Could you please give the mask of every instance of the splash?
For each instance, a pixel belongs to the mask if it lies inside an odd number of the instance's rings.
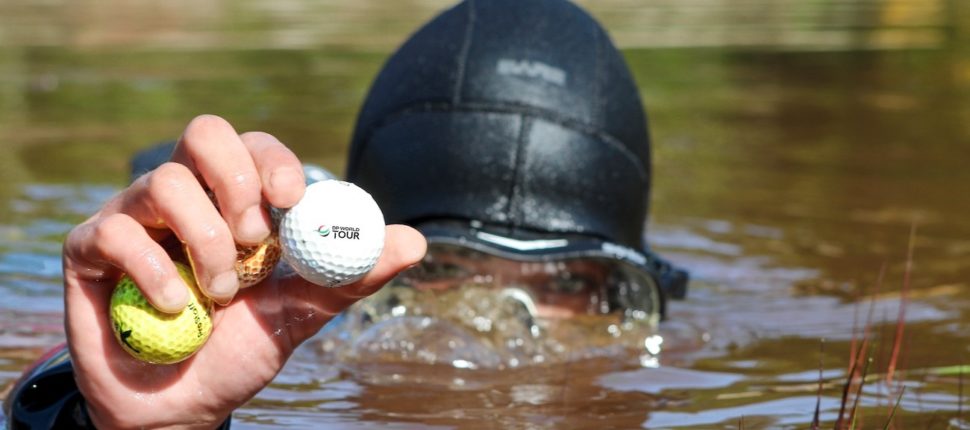
[[[568,318],[542,318],[535,302],[526,290],[510,286],[498,288],[478,285],[468,285],[437,291],[420,291],[408,286],[391,284],[376,294],[354,305],[339,319],[331,323],[323,335],[322,352],[331,360],[349,364],[424,365],[447,366],[456,369],[485,369],[496,370],[541,365],[553,365],[597,358],[632,360],[644,366],[656,366],[663,339],[656,333],[656,322],[641,313],[619,311],[607,314],[579,315]]]

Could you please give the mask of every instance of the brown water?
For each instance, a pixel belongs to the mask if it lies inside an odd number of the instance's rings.
[[[649,238],[653,246],[694,274],[688,301],[671,303],[669,320],[661,324],[662,348],[658,368],[617,357],[495,371],[406,364],[333,363],[323,335],[303,346],[271,386],[233,416],[237,427],[414,428],[739,428],[807,428],[816,405],[820,339],[825,338],[821,416],[829,428],[836,417],[853,334],[861,331],[870,304],[874,305],[872,373],[885,373],[897,314],[911,227],[915,224],[914,261],[898,380],[907,386],[897,415],[906,428],[970,428],[970,389],[961,394],[961,376],[939,368],[967,363],[970,341],[970,195],[970,49],[959,1],[854,1],[778,2],[658,1],[647,5],[617,0],[591,5],[624,47],[651,117],[655,168]],[[0,169],[0,387],[10,384],[42,351],[63,340],[59,250],[64,234],[125,184],[129,154],[155,141],[176,136],[191,117],[202,112],[224,115],[242,130],[261,129],[277,135],[304,159],[341,172],[351,124],[368,85],[384,57],[444,1],[321,3],[293,0],[282,2],[169,2],[160,7],[149,3],[12,1],[0,3]],[[871,381],[861,400],[864,428],[882,428],[898,388]],[[885,263],[886,279],[878,288],[875,279]]]

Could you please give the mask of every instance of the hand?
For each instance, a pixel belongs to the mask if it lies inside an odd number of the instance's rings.
[[[100,428],[131,427],[215,427],[274,378],[296,347],[352,303],[372,293],[405,268],[418,262],[427,248],[423,236],[407,226],[387,226],[385,248],[375,268],[359,282],[340,288],[321,288],[294,276],[270,278],[258,285],[239,291],[234,271],[235,243],[256,244],[270,234],[270,221],[261,201],[286,209],[299,201],[305,189],[301,166],[296,156],[277,140],[264,132],[238,135],[226,121],[216,116],[199,116],[188,125],[173,154],[172,161],[147,174],[109,201],[99,212],[70,232],[63,247],[67,336],[79,386],[95,424]],[[123,272],[132,276],[149,301],[161,311],[177,312],[187,304],[187,293],[165,248],[164,243],[184,243],[193,260],[201,291],[220,304],[213,312],[214,329],[207,343],[193,357],[174,365],[150,365],[134,359],[117,344],[110,325],[109,302],[113,287]],[[207,197],[206,188],[212,189],[219,203],[219,212]]]

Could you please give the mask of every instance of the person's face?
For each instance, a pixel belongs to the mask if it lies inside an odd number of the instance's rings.
[[[342,345],[348,342],[347,357],[370,362],[471,363],[477,368],[515,367],[531,363],[557,363],[631,351],[641,360],[652,360],[657,352],[645,349],[659,319],[659,289],[648,273],[628,263],[603,257],[575,258],[544,262],[529,262],[500,257],[453,244],[432,243],[421,263],[403,273],[374,295],[357,303],[347,312],[330,345]]]

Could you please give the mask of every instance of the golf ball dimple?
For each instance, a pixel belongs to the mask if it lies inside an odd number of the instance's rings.
[[[247,288],[261,282],[272,273],[281,256],[281,252],[278,235],[274,232],[259,244],[252,246],[236,246],[237,258],[234,267],[237,272],[240,288]]]
[[[272,273],[281,256],[281,251],[278,238],[275,230],[279,220],[272,218],[279,209],[269,208],[273,225],[273,232],[259,244],[247,246],[236,244],[237,258],[234,267],[237,273],[240,288],[248,288],[261,282]],[[222,213],[215,192],[208,190],[207,194],[214,206]],[[189,248],[185,246],[185,252],[191,262],[192,255]]]
[[[326,287],[335,287],[351,283],[361,278],[373,268],[383,249],[385,229],[383,215],[373,198],[365,191],[351,183],[335,180],[324,180],[308,186],[302,200],[284,214],[280,223],[279,233],[284,260],[303,278],[315,284]]]
[[[117,284],[111,298],[110,313],[114,334],[122,348],[134,357],[143,361],[159,364],[172,364],[186,359],[199,349],[207,340],[212,330],[211,303],[199,290],[191,269],[185,264],[175,263],[181,277],[191,292],[187,306],[179,313],[171,314],[158,311],[148,302],[132,279],[126,274]]]

